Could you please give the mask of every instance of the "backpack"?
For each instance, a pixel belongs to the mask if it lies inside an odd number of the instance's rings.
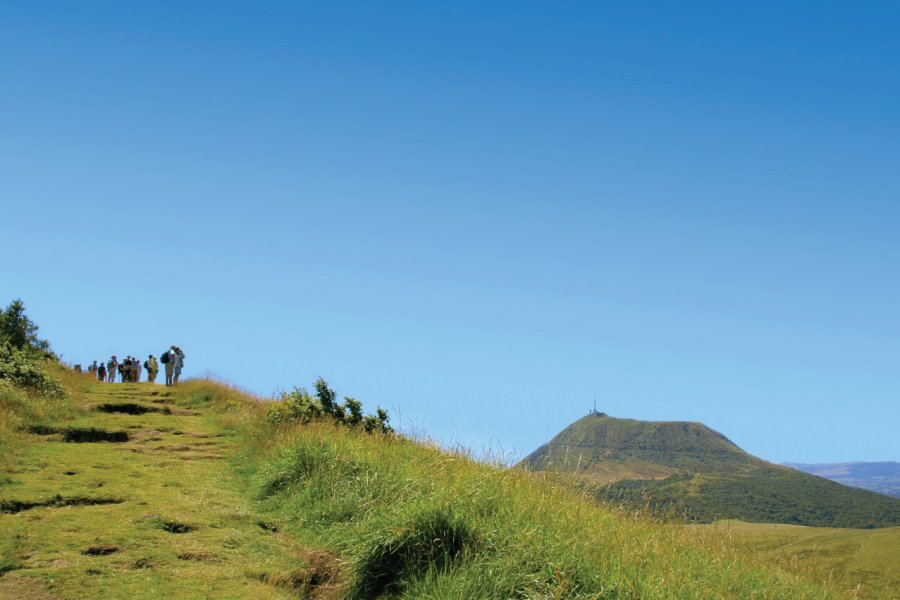
[[[170,360],[170,356],[168,350],[161,355],[160,360],[163,364],[167,364]]]

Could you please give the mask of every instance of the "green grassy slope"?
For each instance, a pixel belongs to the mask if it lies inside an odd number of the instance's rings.
[[[771,464],[746,453],[720,434],[698,423],[670,422],[650,422],[613,418],[603,415],[589,415],[575,422],[525,459],[522,464],[532,470],[547,470],[577,475],[598,498],[685,516],[692,520],[703,522],[725,519],[820,526],[869,528],[900,525],[900,500],[845,486],[789,468]]]
[[[743,547],[753,554],[768,556],[784,568],[812,579],[841,581],[841,588],[858,590],[858,596],[888,600],[900,597],[900,527],[873,530],[814,528],[800,526],[747,523],[736,521],[723,521],[708,525],[697,526],[725,537],[738,546]]]
[[[900,522],[900,500],[839,484],[789,469],[772,466],[747,473],[709,475],[705,474],[676,476],[654,481],[621,481],[595,490],[598,497],[683,515],[695,522],[710,522],[721,519],[738,519],[747,521],[829,527],[869,528],[894,526]]]
[[[376,598],[839,598],[842,588],[804,580],[752,558],[712,536],[700,537],[677,526],[657,523],[597,504],[537,475],[492,467],[397,436],[371,435],[329,423],[275,425],[266,420],[264,405],[226,386],[204,381],[190,382],[174,390],[146,384],[93,384],[82,378],[66,403],[51,410],[23,411],[34,399],[0,400],[5,444],[0,464],[0,598]]]
[[[307,550],[285,536],[276,536],[259,526],[260,520],[228,462],[239,441],[236,433],[220,415],[197,409],[165,389],[129,383],[124,385],[95,385],[86,395],[87,410],[69,419],[42,423],[40,434],[26,433],[5,462],[0,487],[0,550],[7,574],[0,580],[0,597],[15,597],[43,589],[50,598],[198,598],[203,597],[290,598],[295,595],[266,582],[306,568]],[[126,434],[128,442],[66,442],[77,431]],[[96,411],[101,404],[109,410],[152,411],[141,414]]]

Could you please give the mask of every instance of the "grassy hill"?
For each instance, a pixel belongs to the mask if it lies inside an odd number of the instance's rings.
[[[786,569],[813,579],[823,580],[840,580],[843,589],[858,589],[858,596],[871,598],[896,599],[900,588],[900,527],[869,530],[824,528],[814,528],[801,526],[751,523],[736,521],[721,521],[713,524],[693,526],[727,538],[736,546],[745,548],[752,555],[769,557]]]
[[[724,436],[699,423],[685,422],[651,422],[610,417],[602,413],[594,413],[576,421],[524,459],[523,463],[533,470],[555,470],[575,474],[602,483],[624,480],[647,479],[660,479],[687,472],[717,473],[722,472],[748,471],[767,464],[741,450]]]
[[[869,528],[900,525],[900,500],[860,489],[851,488],[789,468],[765,462],[743,451],[722,435],[699,423],[675,422],[652,422],[613,418],[603,414],[592,414],[578,420],[526,458],[522,464],[532,471],[550,470],[578,476],[581,486],[599,498],[628,504],[635,507],[684,516],[693,521],[707,522],[723,519],[818,526]]]
[[[197,380],[173,389],[145,384],[102,384],[44,365],[64,391],[49,393],[0,380],[0,597],[19,598],[582,598],[835,598],[850,592],[845,587],[806,580],[744,553],[719,536],[702,535],[599,504],[541,476],[483,464],[402,436],[374,433],[326,419],[293,419],[286,403],[264,403],[225,385]]]

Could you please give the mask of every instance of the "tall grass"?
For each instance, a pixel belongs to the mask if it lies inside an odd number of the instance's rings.
[[[601,505],[548,477],[475,461],[463,454],[443,451],[434,445],[395,435],[372,435],[332,423],[316,422],[306,425],[274,424],[266,419],[266,404],[219,380],[191,380],[169,391],[180,405],[218,414],[221,425],[236,435],[242,449],[233,459],[265,519],[265,527],[289,536],[304,547],[324,551],[323,560],[339,572],[337,589],[346,598],[378,597],[488,599],[587,598],[755,598],[813,599],[835,597],[831,589],[782,572],[774,561],[765,562],[738,551],[719,536],[705,535],[619,508]]]
[[[697,538],[678,526],[659,523],[609,508],[524,472],[493,467],[395,436],[368,436],[334,426],[316,424],[277,433],[266,454],[257,457],[258,469],[252,478],[255,493],[290,524],[291,531],[308,542],[322,544],[346,560],[352,575],[349,597],[366,598],[384,595],[423,598],[825,598],[827,592],[793,577],[749,562],[712,538]]]

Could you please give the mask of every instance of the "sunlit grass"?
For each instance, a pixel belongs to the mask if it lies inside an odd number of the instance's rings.
[[[253,500],[248,499],[227,458],[240,446],[237,437],[225,422],[223,411],[233,406],[226,394],[217,395],[214,409],[205,394],[217,388],[187,383],[176,392],[147,384],[98,384],[88,381],[81,400],[86,408],[64,413],[31,413],[28,422],[41,415],[48,426],[125,430],[131,436],[127,443],[64,443],[57,435],[37,436],[19,432],[16,461],[0,472],[0,500],[9,511],[0,515],[0,569],[6,573],[0,580],[0,597],[15,597],[24,577],[61,598],[295,598],[293,590],[270,583],[287,573],[303,573],[307,568],[304,547],[260,527]],[[136,403],[170,410],[136,415],[96,412],[89,407],[109,403]]]
[[[688,526],[693,530],[705,532],[710,535],[727,540],[730,546],[757,560],[767,560],[783,569],[813,581],[828,581],[835,588],[855,597],[888,599],[897,598],[900,587],[900,527],[873,529],[816,528],[793,525],[748,523],[737,521],[723,521],[704,526]]]
[[[758,558],[722,536],[700,533],[581,497],[551,478],[472,460],[465,452],[446,452],[426,440],[367,433],[330,423],[276,425],[267,420],[265,402],[216,379],[193,380],[173,388],[144,384],[101,384],[63,373],[69,393],[65,405],[43,407],[33,397],[7,396],[2,406],[17,406],[18,426],[7,427],[17,446],[16,460],[0,472],[0,497],[13,512],[0,515],[0,590],[28,579],[62,598],[280,598],[285,597],[544,598],[830,598],[839,587],[788,574],[776,560]],[[127,443],[64,443],[58,432],[68,427],[127,432]],[[128,414],[95,410],[112,402],[153,410]],[[21,431],[23,424],[44,426],[44,436]]]
[[[252,477],[255,491],[288,525],[294,536],[323,545],[347,560],[355,577],[354,589],[362,598],[384,592],[410,597],[450,597],[503,598],[518,597],[741,598],[819,598],[827,595],[825,588],[770,570],[713,538],[697,538],[676,525],[665,524],[603,506],[522,471],[502,469],[396,437],[364,436],[335,426],[314,425],[282,433]]]

